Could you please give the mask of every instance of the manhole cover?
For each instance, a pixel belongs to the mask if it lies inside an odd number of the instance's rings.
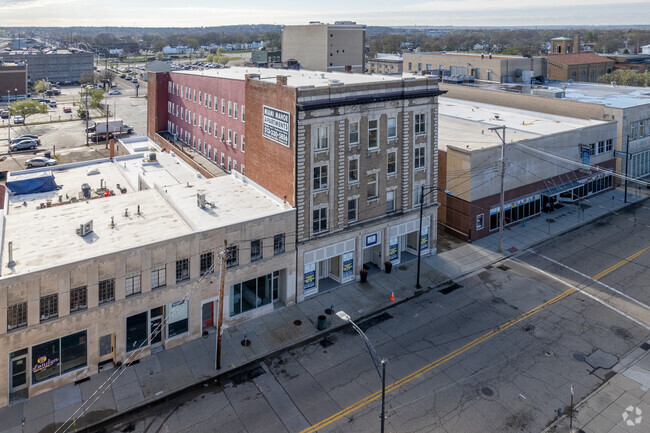
[[[329,308],[328,308],[324,310],[325,314],[330,315],[332,315],[334,313],[333,309]]]
[[[246,347],[250,346],[251,342],[249,339],[245,339],[241,341],[241,345],[245,347]]]
[[[528,324],[522,328],[525,332],[529,332],[530,333],[534,331],[535,327],[534,325]]]
[[[300,326],[302,323],[302,321],[300,320],[294,320],[293,324],[296,326]]]

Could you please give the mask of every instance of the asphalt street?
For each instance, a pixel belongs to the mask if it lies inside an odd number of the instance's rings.
[[[445,291],[431,291],[359,323],[381,357],[387,358],[386,432],[541,432],[555,417],[559,408],[566,412],[570,399],[571,384],[578,402],[614,374],[611,369],[620,358],[647,339],[650,333],[648,280],[650,261],[650,208],[638,204],[618,214],[611,215],[502,262],[473,273]],[[325,338],[261,361],[256,368],[236,377],[179,395],[102,426],[102,431],[165,432],[356,432],[379,431],[381,381],[362,338],[350,327],[329,333]]]

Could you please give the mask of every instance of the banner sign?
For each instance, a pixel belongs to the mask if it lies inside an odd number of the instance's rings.
[[[305,265],[304,278],[304,290],[308,290],[314,288],[315,288],[316,284],[315,277],[315,263]]]
[[[393,261],[398,259],[398,238],[396,237],[391,237],[390,239],[389,252],[389,261]]]
[[[354,255],[353,251],[349,253],[345,253],[343,256],[343,279],[353,276],[354,272],[353,259]]]

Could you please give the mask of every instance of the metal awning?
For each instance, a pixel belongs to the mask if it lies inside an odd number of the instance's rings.
[[[580,180],[576,180],[569,182],[563,183],[563,184],[550,187],[545,190],[540,191],[541,194],[547,196],[551,196],[565,192],[571,190],[584,184],[589,179],[582,179]]]

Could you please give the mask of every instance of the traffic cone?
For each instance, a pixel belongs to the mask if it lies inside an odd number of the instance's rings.
[[[391,294],[390,301],[395,301],[395,299],[394,290]]]

